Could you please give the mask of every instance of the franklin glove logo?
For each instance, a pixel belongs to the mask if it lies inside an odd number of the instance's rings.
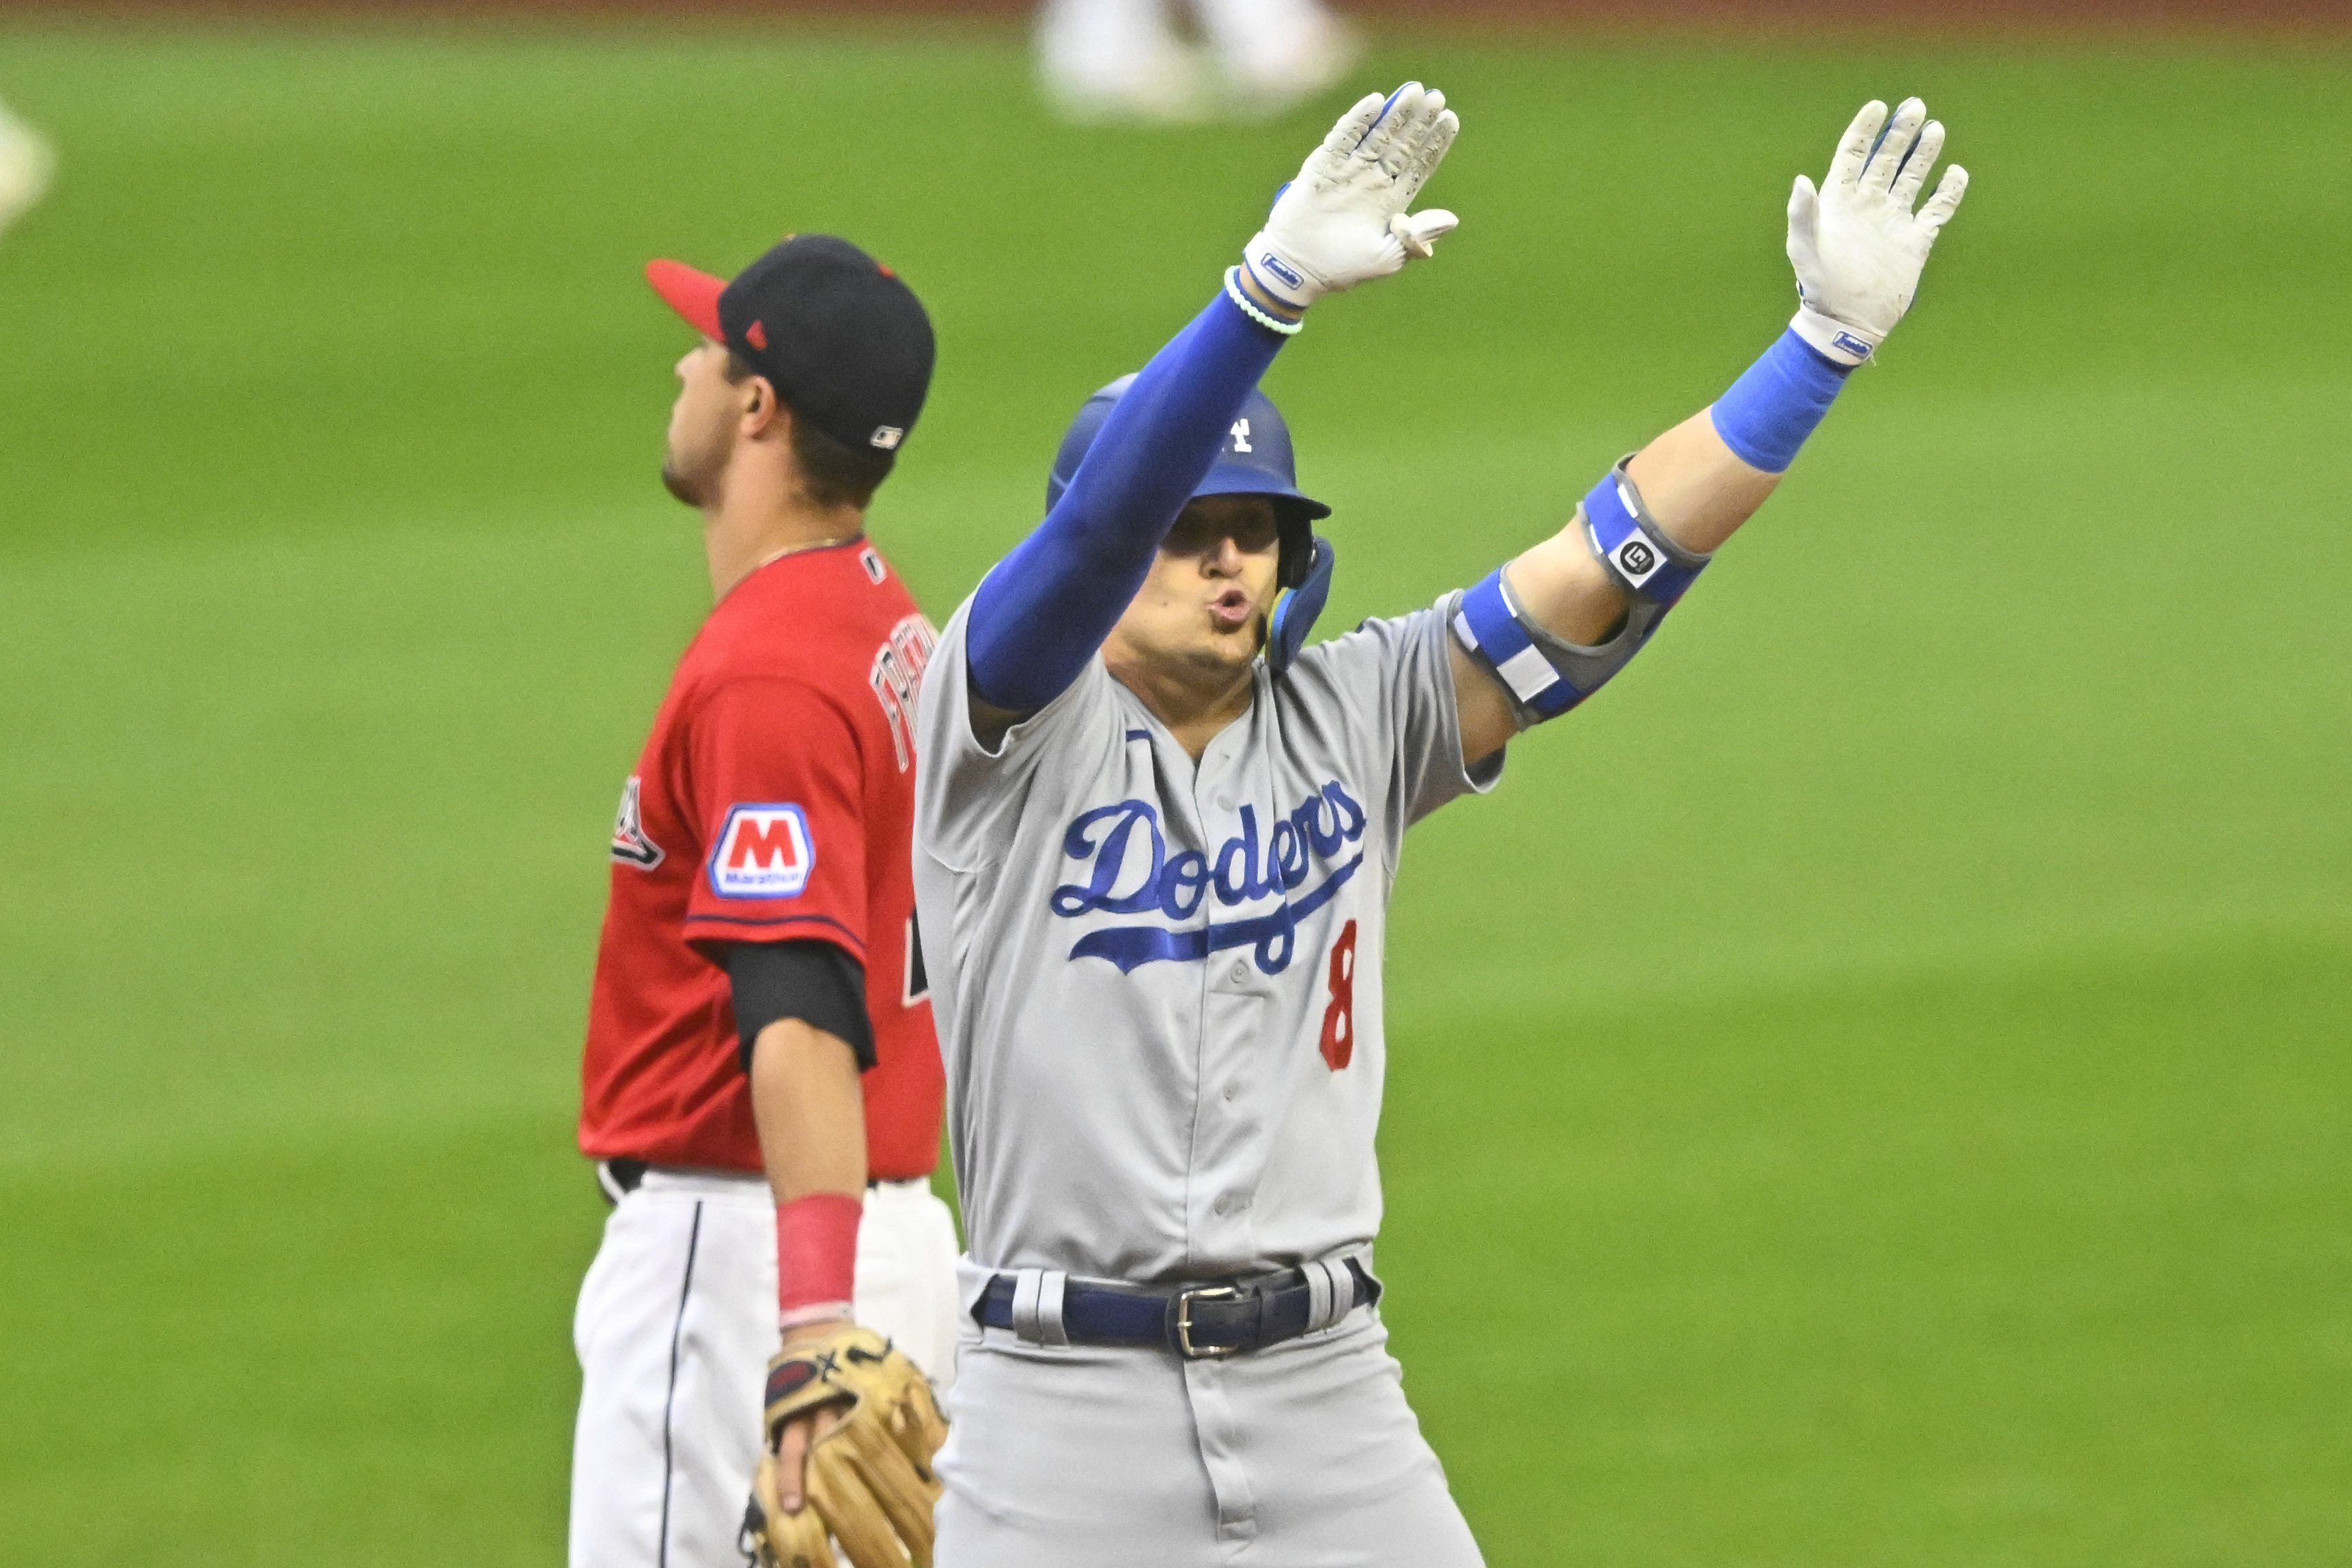
[[[1303,288],[1305,280],[1302,276],[1269,251],[1260,255],[1257,262],[1275,277],[1293,289]]]

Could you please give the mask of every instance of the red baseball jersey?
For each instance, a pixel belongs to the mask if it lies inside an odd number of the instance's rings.
[[[753,1173],[763,1169],[722,952],[725,944],[814,939],[834,942],[863,964],[877,1060],[864,1078],[869,1172],[877,1180],[923,1176],[935,1165],[943,1109],[943,1075],[914,929],[911,865],[915,700],[934,635],[910,595],[873,546],[863,540],[786,554],[757,569],[721,600],[684,654],[622,800],[612,839],[611,890],[595,971],[584,1061],[581,1146],[590,1156]]]

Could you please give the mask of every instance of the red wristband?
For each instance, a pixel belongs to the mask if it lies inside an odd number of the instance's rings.
[[[863,1209],[861,1199],[840,1194],[819,1192],[777,1205],[776,1225],[780,1312],[789,1313],[802,1307],[853,1301],[857,1235]]]

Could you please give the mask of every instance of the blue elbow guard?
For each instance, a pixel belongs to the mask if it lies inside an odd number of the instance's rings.
[[[1588,494],[1581,505],[1588,540],[1599,558],[1626,593],[1666,609],[1677,603],[1712,557],[1691,552],[1675,543],[1656,522],[1627,473],[1630,453]]]
[[[1487,667],[1510,694],[1521,729],[1567,712],[1600,689],[1637,654],[1709,560],[1676,545],[1651,519],[1622,461],[1584,501],[1585,533],[1596,555],[1631,598],[1624,624],[1610,641],[1593,647],[1570,643],[1548,631],[1518,605],[1501,569],[1462,595],[1452,618],[1453,632],[1466,652]]]

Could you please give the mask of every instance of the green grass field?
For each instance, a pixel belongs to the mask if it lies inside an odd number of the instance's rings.
[[[1323,310],[1273,375],[1344,557],[1328,626],[1428,601],[1551,528],[1607,461],[1718,392],[1786,318],[1780,207],[1864,96],[1924,92],[1978,179],[1906,325],[1659,647],[1591,710],[1522,743],[1502,792],[1420,829],[1397,900],[1384,1259],[1408,1384],[1495,1564],[2315,1568],[2352,1562],[2352,640],[2343,605],[2352,577],[2352,53],[2314,47],[1640,44],[1392,42],[1364,76],[1444,84],[1467,128],[1431,196],[1465,216],[1438,264]],[[6,1563],[546,1564],[561,1552],[572,1397],[570,1308],[603,1213],[569,1135],[613,800],[709,590],[691,520],[653,483],[681,329],[636,278],[656,253],[732,270],[788,228],[845,230],[916,282],[944,342],[934,400],[873,525],[938,619],[1028,525],[1067,414],[1193,312],[1321,121],[1171,132],[1065,130],[1041,114],[1010,34],[83,32],[0,28],[0,90],[61,144],[58,189],[0,248],[0,750],[14,818],[0,898],[0,1543]]]

